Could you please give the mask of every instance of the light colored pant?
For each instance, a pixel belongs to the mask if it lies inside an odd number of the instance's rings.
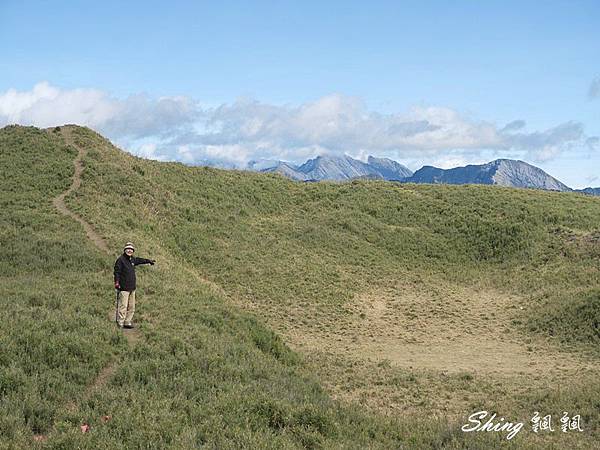
[[[116,321],[121,327],[125,323],[131,323],[132,321],[135,310],[135,290],[131,291],[119,291],[117,301],[117,316]]]

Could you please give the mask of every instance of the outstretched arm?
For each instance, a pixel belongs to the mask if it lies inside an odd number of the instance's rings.
[[[134,264],[136,265],[147,264],[154,265],[154,264],[156,261],[152,259],[148,259],[144,258],[134,257]]]

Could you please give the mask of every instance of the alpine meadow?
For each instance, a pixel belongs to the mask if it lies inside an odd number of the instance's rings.
[[[212,449],[373,448],[390,449],[597,448],[600,436],[600,198],[580,194],[476,185],[433,185],[366,180],[308,183],[292,181],[276,174],[187,166],[179,163],[151,161],[126,153],[89,128],[71,125],[42,129],[12,125],[1,129],[0,266],[0,449],[85,449]],[[156,265],[138,268],[136,330],[123,332],[114,323],[113,263],[127,240],[136,243],[136,253],[157,259]],[[496,414],[495,423],[524,422],[524,428],[509,439],[506,431],[463,431],[471,414],[482,411]],[[531,418],[551,415],[553,430],[532,431]],[[580,415],[581,430],[562,431],[560,417]]]

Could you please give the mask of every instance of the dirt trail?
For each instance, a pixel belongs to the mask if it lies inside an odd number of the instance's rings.
[[[72,127],[68,126],[61,127],[61,132],[66,144],[77,149],[78,153],[74,161],[74,165],[75,171],[73,177],[71,186],[64,192],[53,199],[53,205],[63,214],[79,222],[83,227],[87,236],[99,250],[110,256],[111,252],[105,240],[94,230],[92,226],[79,215],[68,208],[63,199],[81,186],[81,176],[84,170],[82,161],[86,154],[86,149],[78,145],[75,141],[72,134]],[[136,329],[123,331],[130,345],[136,342],[139,336]],[[109,319],[114,321],[114,309],[111,308],[108,313]]]
[[[73,176],[73,180],[71,186],[64,192],[53,199],[54,206],[62,213],[70,217],[80,223],[85,229],[87,237],[103,252],[107,254],[111,253],[104,239],[94,230],[92,226],[76,213],[68,209],[64,201],[65,197],[81,186],[81,176],[84,169],[82,159],[86,154],[86,150],[76,144],[72,136],[72,129],[68,126],[62,126],[61,132],[67,144],[77,149],[79,153],[74,161],[75,172]]]
[[[72,135],[72,127],[68,126],[61,126],[61,132],[66,144],[71,146],[77,149],[78,153],[74,161],[74,166],[75,170],[70,187],[65,191],[57,196],[53,200],[53,204],[59,212],[79,222],[83,227],[87,236],[101,252],[110,256],[111,252],[105,240],[94,230],[92,226],[79,215],[68,208],[65,203],[64,198],[81,186],[81,176],[84,170],[82,161],[86,154],[86,150],[75,142]],[[103,387],[115,372],[117,368],[117,361],[113,359],[105,366],[91,383],[86,388],[82,396],[75,401],[70,402],[66,405],[66,409],[72,412],[78,408],[78,404],[87,400],[95,392]],[[138,329],[122,330],[130,348],[134,345],[140,338]],[[47,435],[34,435],[33,440],[39,442],[43,442],[47,440]],[[114,304],[108,312],[109,319],[113,321],[115,317]]]

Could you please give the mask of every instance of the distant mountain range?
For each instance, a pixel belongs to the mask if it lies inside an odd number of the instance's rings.
[[[506,159],[500,159],[481,165],[470,165],[445,170],[430,166],[424,166],[404,181],[419,183],[471,184],[490,184],[513,187],[532,188],[561,191],[572,191],[569,187],[552,177],[541,169],[521,161]]]
[[[576,191],[591,195],[600,196],[600,187],[592,188],[593,187],[589,187]]]
[[[390,159],[369,156],[367,163],[361,161],[345,155],[343,156],[320,156],[310,159],[300,166],[296,166],[279,160],[275,166],[264,169],[260,171],[278,173],[295,180],[304,181],[337,180],[338,181],[364,177],[400,181],[412,175],[412,171],[406,167]]]
[[[590,195],[600,195],[600,187],[577,190],[572,189],[539,168],[522,161],[507,159],[498,159],[485,164],[443,169],[430,166],[425,166],[413,173],[410,169],[392,159],[369,156],[366,163],[348,156],[320,156],[308,160],[300,166],[281,161],[270,162],[270,167],[261,167],[253,163],[250,169],[265,172],[278,173],[293,180],[304,181],[312,181],[333,180],[340,181],[359,178],[379,179],[402,182],[456,184],[484,184],[558,191],[575,191]]]

